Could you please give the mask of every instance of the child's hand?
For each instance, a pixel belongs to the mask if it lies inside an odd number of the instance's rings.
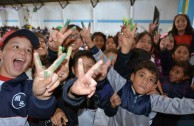
[[[111,106],[113,108],[115,108],[121,104],[121,100],[117,93],[115,93],[111,96],[110,100]]]
[[[135,40],[134,39],[137,27],[137,26],[136,24],[132,31],[130,29],[130,25],[126,26],[125,25],[122,29],[121,38],[121,52],[125,54],[129,53],[130,50],[134,44]]]
[[[62,82],[67,78],[69,74],[69,61],[72,51],[72,47],[69,47],[68,49],[66,58],[61,64],[57,70],[57,74],[59,77],[60,82]],[[58,57],[60,57],[62,54],[62,48],[60,45],[58,53]],[[60,83],[62,84],[64,83]]]
[[[95,45],[94,44],[92,41],[90,34],[90,30],[91,26],[89,22],[88,27],[88,29],[85,27],[83,22],[81,22],[82,24],[83,29],[82,30],[80,33],[83,41],[85,42],[83,43],[86,43],[89,48],[91,48]]]
[[[167,47],[167,46],[170,42],[169,38],[167,37],[166,37],[162,39],[160,43],[160,48],[161,50],[165,50]]]
[[[157,46],[158,45],[160,38],[160,33],[159,35],[158,33],[154,35],[154,42]]]
[[[153,22],[155,23],[150,23],[149,26],[149,32],[151,33],[156,29],[159,24],[156,23],[158,22]]]
[[[68,25],[69,25],[70,21],[68,19],[65,25],[61,30],[62,31],[59,31],[55,30],[51,31],[48,42],[48,46],[51,50],[56,51],[58,50],[56,49],[60,48],[58,47],[62,45],[64,41],[75,29],[75,27],[72,28],[67,31],[64,30],[66,30]]]
[[[40,58],[37,52],[35,52],[34,55],[34,60],[36,68],[37,74],[34,80],[33,85],[33,90],[34,96],[38,98],[39,99],[44,100],[49,99],[53,92],[53,91],[60,83],[59,79],[57,74],[55,73],[54,72],[63,61],[65,59],[66,55],[65,53],[60,56],[49,68],[45,70],[42,65]]]
[[[66,124],[68,121],[68,120],[65,114],[62,109],[58,108],[57,108],[54,114],[51,118],[52,123],[57,126],[61,126],[66,125]]]
[[[92,77],[97,81],[101,81],[105,79],[107,75],[108,70],[111,64],[111,60],[109,59],[107,59],[106,63],[102,64],[99,69],[98,71],[95,71],[93,76]]]
[[[97,83],[92,77],[94,75],[95,71],[97,71],[99,68],[103,63],[103,61],[99,61],[93,66],[88,70],[86,74],[84,74],[83,63],[82,59],[79,59],[78,62],[78,78],[76,82],[71,86],[70,91],[68,94],[68,96],[73,98],[75,93],[75,95],[86,95],[90,98],[94,93],[95,92]]]

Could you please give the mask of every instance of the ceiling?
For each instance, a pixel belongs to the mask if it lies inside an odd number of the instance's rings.
[[[29,4],[39,3],[54,2],[66,2],[69,1],[67,2],[78,1],[83,1],[83,2],[87,1],[91,2],[89,1],[95,1],[93,2],[99,1],[97,2],[102,1],[117,1],[115,0],[0,0],[0,6],[4,6],[5,7],[7,5],[13,5],[20,4],[18,5]],[[125,0],[121,0],[123,1]]]
[[[71,2],[76,2],[74,1],[79,2],[77,1],[82,2],[91,2],[92,6],[94,7],[96,6],[98,2],[105,1],[119,1],[117,0],[0,0],[0,8],[4,7],[5,9],[7,5],[8,6],[12,6],[14,9],[18,10],[25,4],[32,4],[34,5],[36,10],[40,9],[44,4],[44,3],[51,2],[58,2],[62,8],[65,8],[67,4],[69,4]],[[136,1],[134,0],[130,0],[131,3],[133,3]],[[121,1],[130,1],[128,0],[118,0]],[[38,6],[37,8],[37,4],[40,4],[39,8]]]
[[[75,0],[0,0],[0,6],[12,5],[21,4],[19,5],[26,4],[31,4],[38,3],[53,2],[57,2],[72,1],[77,1]],[[81,0],[83,1],[85,0]]]

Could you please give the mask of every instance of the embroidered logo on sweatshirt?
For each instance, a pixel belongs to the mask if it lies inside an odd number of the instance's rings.
[[[12,105],[15,109],[19,109],[25,106],[26,105],[25,100],[26,102],[26,95],[24,93],[20,92],[21,93],[17,93],[17,94],[13,96],[12,101]]]

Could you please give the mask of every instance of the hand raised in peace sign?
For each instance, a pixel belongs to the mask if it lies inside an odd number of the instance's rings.
[[[79,59],[78,62],[78,78],[75,83],[71,86],[70,91],[68,94],[71,98],[72,96],[72,94],[81,95],[86,95],[90,98],[94,93],[96,89],[96,85],[97,83],[92,77],[96,70],[100,69],[99,68],[103,63],[103,61],[99,61],[88,70],[87,73],[84,74],[83,62],[82,59]]]
[[[51,50],[56,51],[58,50],[59,46],[61,46],[66,38],[77,28],[75,26],[70,29],[67,31],[66,31],[68,24],[69,26],[70,20],[67,20],[64,26],[61,30],[62,31],[55,30],[51,31],[48,43],[48,46]]]
[[[55,61],[48,69],[44,69],[40,60],[40,58],[37,52],[35,52],[34,55],[34,60],[36,69],[36,73],[37,73],[35,78],[33,82],[33,90],[34,96],[38,98],[39,99],[44,100],[49,99],[53,91],[60,83],[58,75],[55,73],[53,72],[56,70],[66,57],[66,54],[64,53],[57,59]]]

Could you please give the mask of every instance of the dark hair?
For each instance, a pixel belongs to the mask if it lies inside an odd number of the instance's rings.
[[[141,61],[137,66],[135,66],[133,73],[135,73],[140,70],[144,68],[151,72],[151,73],[156,75],[156,83],[157,83],[159,76],[159,71],[156,65],[156,64],[149,60],[145,60]]]
[[[176,61],[174,65],[172,66],[178,66],[183,68],[184,70],[184,75],[188,75],[190,78],[192,75],[192,68],[191,64],[187,61],[183,61],[179,62]]]
[[[104,33],[100,32],[96,32],[94,33],[93,33],[92,37],[91,37],[93,42],[94,38],[98,37],[96,36],[101,36],[102,37],[104,41],[104,45],[101,50],[104,51],[105,49],[106,35]]]
[[[190,22],[189,17],[185,14],[179,14],[174,17],[172,30],[169,32],[172,33],[173,36],[178,35],[178,31],[175,25],[175,21],[178,16],[182,16],[185,17],[186,21],[187,19],[187,25],[185,30],[185,34],[192,35],[193,33],[192,29],[193,31],[193,29]]]
[[[153,50],[154,41],[152,36],[148,31],[144,31],[144,32],[139,33],[135,38],[136,45],[138,43],[141,38],[145,35],[148,35],[151,39],[151,44],[152,46],[150,52]]]
[[[115,36],[114,36],[116,43],[119,43],[118,37],[121,32],[117,32]]]
[[[177,49],[178,48],[181,46],[185,46],[188,50],[190,55],[191,51],[189,45],[182,43],[180,44],[178,44],[173,48],[172,53],[173,55]]]
[[[46,44],[46,40],[43,34],[39,32],[34,32],[35,35],[39,38],[45,39],[44,40]]]
[[[75,26],[76,26],[76,28],[79,32],[83,29],[78,26],[73,24],[71,24],[69,25],[68,26],[66,30],[66,31],[70,29]]]
[[[93,56],[91,52],[88,50],[80,50],[76,52],[73,58],[72,66],[75,67],[77,65],[78,61],[78,59],[82,57],[86,57],[92,59],[95,63],[96,61]]]

